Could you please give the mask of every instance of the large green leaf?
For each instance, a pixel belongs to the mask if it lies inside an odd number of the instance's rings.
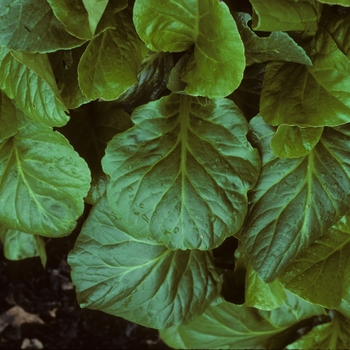
[[[12,50],[26,51],[34,53],[39,52],[51,52],[60,49],[67,49],[79,46],[84,42],[66,32],[64,26],[57,19],[54,15],[50,6],[46,0],[1,0],[0,5],[0,45]]]
[[[281,282],[291,291],[304,299],[328,308],[338,308],[342,302],[342,298],[345,297],[350,289],[349,274],[350,276],[350,224],[348,216],[344,216],[337,224],[330,228],[328,234],[321,237],[304,252],[297,257],[287,268],[280,277]]]
[[[350,28],[350,15],[343,15],[335,20],[327,22],[326,27],[320,26],[314,40],[314,44],[310,56],[314,65],[310,67],[293,63],[272,62],[267,65],[261,98],[261,114],[266,122],[272,125],[287,124],[293,124],[317,126],[336,126],[350,122],[350,46],[348,39]]]
[[[166,344],[177,349],[193,349],[197,348],[201,345],[207,349],[273,349],[284,348],[286,336],[288,333],[288,328],[307,318],[325,313],[323,308],[306,302],[288,293],[288,298],[281,307],[271,311],[262,311],[242,305],[235,305],[218,298],[205,312],[191,323],[184,326],[173,327],[164,330],[160,330],[161,337]]]
[[[132,116],[132,120],[136,125],[126,132],[115,136],[106,149],[106,155],[102,161],[103,169],[111,178],[108,185],[108,199],[114,212],[131,235],[152,238],[172,249],[211,249],[221,244],[227,236],[232,235],[240,229],[246,214],[247,206],[247,191],[255,185],[260,169],[260,160],[257,151],[253,149],[246,139],[247,123],[239,109],[228,99],[200,102],[197,98],[184,95],[172,94],[136,109]]]
[[[0,143],[0,221],[9,228],[30,233],[53,237],[69,234],[75,227],[77,218],[82,214],[84,207],[83,199],[89,190],[90,182],[90,173],[85,162],[78,155],[69,144],[65,138],[57,132],[53,132],[51,127],[33,123],[22,129],[14,136]]]
[[[293,125],[281,124],[278,128],[275,135],[273,136],[270,144],[271,148],[276,156],[280,158],[297,158],[308,154],[316,145],[319,141],[322,135],[323,131],[323,127],[301,127],[297,125]]]
[[[275,31],[267,37],[260,37],[252,31],[248,24],[252,17],[247,13],[240,12],[242,13],[234,13],[234,17],[237,23],[238,28],[244,44],[247,63],[247,65],[270,61],[283,61],[301,63],[299,64],[313,65],[310,59],[307,55],[304,49],[297,44],[288,34],[280,31]]]
[[[271,0],[267,1],[261,0],[250,0],[253,8],[252,26],[254,30],[265,31],[297,31],[306,32],[306,34],[312,35],[316,32],[319,18],[320,17],[322,5],[315,0]]]
[[[67,123],[69,118],[65,113],[66,109],[60,98],[50,64],[46,55],[34,54],[29,54],[17,52],[12,53],[5,48],[0,48],[0,87],[6,94],[9,98],[14,99],[17,107],[26,115],[35,121],[40,122],[49,126],[61,126]]]
[[[25,117],[22,111],[19,110],[3,91],[0,90],[0,142],[12,136],[21,128],[25,127],[29,123],[29,119]]]
[[[0,240],[3,245],[3,249],[5,258],[11,260],[20,260],[28,258],[40,256],[43,266],[45,267],[47,258],[45,248],[45,244],[42,238],[38,235],[34,235],[19,231],[15,230],[8,229],[2,225],[0,225]]]
[[[319,142],[308,155],[294,159],[282,159],[275,156],[270,147],[270,141],[275,129],[263,123],[262,117],[256,117],[251,123],[254,142],[259,149],[262,156],[263,165],[258,183],[251,193],[249,213],[246,219],[246,223],[241,234],[248,257],[253,267],[264,281],[271,281],[280,274],[287,265],[312,243],[323,234],[349,210],[350,196],[348,189],[350,188],[350,125],[336,128],[326,128]]]
[[[187,84],[186,89],[188,94],[198,96],[206,96],[210,98],[218,98],[227,96],[235,90],[241,82],[245,66],[244,47],[236,26],[227,6],[222,2],[215,0],[180,0],[176,1],[148,0],[136,0],[134,8],[134,21],[136,29],[139,35],[149,48],[154,51],[177,52],[183,51],[195,45],[194,52],[182,74],[182,80]]]
[[[69,255],[68,261],[72,268],[72,279],[77,289],[77,297],[81,306],[100,310],[116,316],[120,316],[144,326],[156,328],[164,328],[189,322],[204,311],[218,294],[220,286],[220,280],[214,268],[209,252],[193,251],[172,251],[161,245],[148,239],[135,239],[122,227],[111,210],[104,196],[94,208],[77,240],[74,250]]]
[[[130,12],[127,10],[123,10],[115,15],[117,23],[117,28],[107,30],[91,40],[86,50],[82,56],[78,68],[79,84],[84,94],[92,100],[99,98],[106,100],[112,100],[117,98],[134,84],[137,83],[137,76],[142,62],[148,51],[144,44],[137,35],[133,24]]]
[[[295,350],[304,349],[350,349],[350,320],[338,313],[336,313],[332,322],[316,326],[308,333],[293,343],[287,346],[286,349],[297,349]]]
[[[82,0],[47,0],[49,3],[55,15],[65,27],[66,30],[71,34],[81,39],[91,39],[92,37],[109,28],[115,28],[116,24],[114,18],[112,5],[106,10],[108,0],[97,1],[95,0],[86,1]]]

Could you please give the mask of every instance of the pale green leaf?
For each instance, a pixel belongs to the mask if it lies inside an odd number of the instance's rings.
[[[14,100],[17,107],[27,116],[35,121],[40,122],[49,126],[61,126],[67,123],[69,118],[65,113],[66,109],[62,102],[58,93],[57,86],[55,87],[54,78],[47,56],[36,54],[29,54],[14,52],[13,54],[5,48],[0,48],[0,87],[6,94],[9,98]],[[43,67],[50,67],[47,71]],[[17,58],[21,59],[24,63],[20,62]]]
[[[251,121],[254,143],[259,149],[262,156],[262,168],[258,183],[251,192],[249,213],[241,235],[245,249],[253,267],[264,281],[270,282],[280,274],[289,263],[340,219],[349,210],[350,196],[348,189],[350,185],[350,159],[348,155],[350,151],[350,125],[336,128],[326,128],[319,142],[308,155],[294,159],[282,159],[275,156],[270,147],[271,138],[275,130],[265,124],[260,116]]]
[[[90,186],[90,172],[85,162],[73,149],[61,134],[42,124],[33,123],[22,129],[14,136],[0,143],[0,221],[9,228],[30,233],[53,237],[65,235],[71,232],[76,225],[76,221],[83,211],[84,207],[83,199],[86,195]]]
[[[207,349],[275,349],[284,348],[285,343],[285,339],[288,334],[288,328],[307,318],[324,313],[324,309],[315,305],[303,301],[288,293],[288,298],[281,307],[271,311],[262,311],[242,305],[236,305],[225,301],[221,299],[216,300],[205,312],[191,323],[187,325],[168,328],[170,329],[160,330],[160,335],[163,341],[168,345],[174,348],[189,349],[196,349],[201,345]]]
[[[350,0],[318,0],[319,2],[328,4],[333,5],[350,6]]]
[[[59,49],[67,49],[83,45],[83,41],[71,35],[67,32],[62,24],[54,15],[50,6],[46,0],[1,0],[0,5],[0,46],[6,47],[12,50],[25,51],[34,53],[38,52],[42,53],[55,51]]]
[[[90,39],[94,36],[97,35],[108,28],[115,28],[116,24],[114,18],[112,4],[106,10],[108,0],[104,0],[96,3],[96,1],[92,0],[90,1],[89,12],[84,6],[84,0],[47,0],[49,3],[55,15],[64,26],[67,32],[81,39]]]
[[[4,92],[0,90],[0,142],[12,136],[20,129],[26,126],[29,122],[29,120],[14,104],[7,96]]]
[[[136,0],[133,15],[136,30],[141,38],[152,51],[180,52],[189,48],[194,44],[194,51],[182,73],[181,79],[187,84],[186,91],[189,95],[204,96],[211,98],[218,98],[227,96],[235,90],[241,82],[245,66],[244,49],[236,24],[231,15],[227,6],[222,2],[215,0],[189,0],[169,1],[165,2],[160,0]]]
[[[221,244],[226,238],[239,230],[245,217],[247,208],[247,191],[253,187],[259,174],[260,160],[257,151],[253,149],[246,139],[247,123],[240,110],[228,99],[209,100],[200,102],[196,97],[172,94],[135,109],[131,119],[136,125],[125,133],[116,135],[108,145],[102,163],[104,171],[110,176],[107,193],[111,207],[130,234],[136,237],[147,237],[152,238],[172,249],[211,249]]]
[[[312,35],[316,32],[319,18],[321,13],[322,5],[315,0],[271,0],[267,1],[261,0],[250,0],[253,8],[252,26],[254,30],[265,31],[296,31],[305,32],[309,35]]]
[[[91,40],[80,61],[78,68],[79,84],[84,94],[92,100],[99,98],[106,100],[112,100],[117,98],[128,89],[137,82],[137,76],[142,62],[148,51],[143,42],[140,40],[135,31],[130,12],[127,10],[123,10],[115,15],[117,23],[117,28],[107,30]]]
[[[59,51],[49,54],[49,58],[52,66],[53,71],[62,100],[65,106],[69,109],[73,109],[77,108],[83,104],[90,102],[90,99],[83,94],[78,83],[78,74],[77,70],[80,59],[86,48],[85,44],[82,46],[71,50]]]
[[[304,299],[328,308],[338,308],[340,304],[350,289],[349,272],[350,274],[350,228],[349,217],[344,216],[339,222],[329,229],[328,233],[320,238],[294,260],[287,268],[280,277],[280,279],[287,289],[298,295]]]
[[[260,37],[249,27],[248,23],[251,19],[251,16],[247,13],[242,12],[233,14],[236,22],[245,47],[245,53],[247,65],[270,61],[283,61],[301,63],[299,64],[313,65],[310,59],[307,55],[304,49],[297,44],[288,34],[280,31],[275,31],[267,37]]]
[[[245,291],[245,302],[247,306],[254,307],[261,310],[272,310],[277,308],[281,306],[286,299],[287,295],[282,285],[278,280],[274,280],[273,282],[267,283],[261,280],[257,274],[249,264],[247,270],[246,276]]]
[[[293,125],[281,124],[278,128],[275,135],[273,136],[270,144],[271,148],[275,155],[281,158],[297,158],[308,154],[316,145],[319,141],[322,135],[323,131],[323,127],[301,127],[297,125]]]
[[[3,249],[5,258],[11,260],[20,260],[28,258],[40,256],[44,267],[46,264],[46,257],[45,244],[40,236],[27,233],[15,230],[8,229],[4,226],[0,224],[0,239],[3,245]]]
[[[297,350],[302,349],[328,349],[337,350],[342,349],[346,350],[350,348],[350,320],[338,313],[336,313],[332,322],[316,326],[308,333],[293,343],[287,346],[286,349],[293,349]]]
[[[68,260],[72,270],[72,279],[77,289],[77,297],[81,306],[100,310],[116,316],[120,316],[133,322],[152,328],[166,328],[170,326],[186,323],[202,313],[219,293],[220,281],[212,262],[210,253],[198,251],[172,251],[148,239],[135,239],[122,227],[111,210],[104,196],[94,208],[77,240],[74,250],[69,255]]]

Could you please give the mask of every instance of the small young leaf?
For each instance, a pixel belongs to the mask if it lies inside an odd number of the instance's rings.
[[[136,125],[125,133],[116,135],[108,145],[105,156],[102,161],[104,171],[111,177],[108,184],[107,197],[114,212],[131,235],[152,238],[172,249],[213,249],[222,243],[226,238],[239,230],[245,217],[247,208],[247,191],[254,186],[260,171],[260,160],[257,151],[253,149],[246,139],[247,123],[239,109],[228,99],[200,102],[197,98],[184,95],[172,94],[135,109],[131,119]]]
[[[85,42],[71,35],[67,32],[62,24],[54,15],[50,6],[46,0],[1,0],[0,5],[0,45],[11,50],[24,51],[34,53],[41,52],[39,53],[52,52],[61,49],[67,49],[76,47],[81,45]]]
[[[204,96],[211,98],[218,98],[227,96],[235,90],[241,82],[245,65],[244,50],[243,44],[234,21],[227,6],[222,2],[215,0],[179,0],[175,2],[158,0],[136,0],[133,17],[136,29],[141,38],[152,51],[181,52],[195,45],[194,51],[182,73],[181,79],[187,84],[186,91],[189,95]]]
[[[323,127],[301,127],[294,125],[281,124],[278,128],[275,135],[272,138],[270,145],[272,150],[277,157],[282,158],[297,158],[308,154],[316,145],[319,141],[322,135],[323,131]]]
[[[319,142],[308,155],[294,159],[281,159],[275,156],[270,147],[271,138],[274,133],[274,129],[265,124],[260,116],[251,121],[252,132],[262,156],[263,163],[258,183],[251,192],[249,213],[246,219],[246,224],[241,232],[242,242],[253,267],[264,281],[269,282],[277,278],[287,265],[311,244],[322,235],[344,215],[349,211],[350,195],[348,190],[350,183],[350,125],[336,128],[326,128]]]
[[[90,186],[90,172],[86,164],[73,149],[65,138],[57,132],[53,132],[51,128],[44,125],[33,123],[22,129],[14,136],[0,143],[0,221],[9,228],[21,231],[45,236],[54,237],[65,235],[71,232],[76,225],[76,221],[83,211],[84,207],[83,199],[86,195]]]
[[[155,328],[164,328],[189,322],[195,317],[203,313],[210,303],[219,293],[220,281],[212,262],[210,253],[198,251],[172,251],[161,245],[149,239],[136,239],[129,235],[113,214],[104,196],[95,206],[76,242],[74,250],[69,253],[68,261],[72,268],[72,278],[77,290],[78,300],[82,307],[101,310],[110,314],[121,317],[145,326]]]

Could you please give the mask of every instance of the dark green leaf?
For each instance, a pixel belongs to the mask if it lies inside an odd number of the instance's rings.
[[[105,197],[103,197],[94,208],[77,240],[74,250],[69,255],[68,261],[72,268],[72,278],[77,288],[77,297],[81,306],[100,310],[114,315],[119,316],[148,327],[159,328],[164,328],[189,322],[195,317],[201,314],[218,294],[220,286],[220,280],[214,268],[211,258],[210,253],[198,251],[172,251],[148,239],[136,239],[129,235],[112,213]]]
[[[59,49],[67,49],[76,47],[81,45],[85,42],[73,36],[66,32],[64,27],[57,19],[54,15],[50,6],[46,0],[1,0],[0,5],[0,46],[13,50],[25,51],[33,53],[40,52],[42,53],[55,51]]]
[[[26,115],[35,121],[40,122],[49,126],[61,126],[67,123],[69,118],[65,113],[66,109],[61,100],[58,91],[49,61],[46,55],[32,54],[17,52],[10,53],[6,48],[0,48],[0,87],[10,99],[14,99],[17,107]],[[20,84],[24,81],[28,83]]]
[[[65,235],[71,232],[76,225],[76,221],[83,211],[84,207],[83,199],[89,190],[90,182],[90,172],[85,163],[72,148],[64,137],[57,132],[53,132],[51,128],[43,125],[33,123],[22,129],[14,136],[0,144],[0,221],[9,228],[30,233],[53,237]]]
[[[133,24],[130,12],[127,10],[123,10],[115,15],[117,23],[117,29],[109,29],[92,39],[82,57],[78,67],[79,84],[84,94],[91,100],[99,98],[106,100],[112,100],[117,98],[137,82],[137,75],[143,60],[147,54],[148,51],[144,44],[137,35]]]
[[[225,97],[234,91],[242,80],[245,63],[243,44],[234,21],[227,6],[222,2],[214,0],[179,0],[175,2],[171,1],[151,0],[136,0],[134,8],[134,21],[137,32],[141,38],[152,51],[181,52],[195,45],[194,51],[182,73],[181,80],[187,84],[186,91],[190,95],[214,98]]]
[[[350,196],[348,189],[350,185],[350,125],[336,128],[326,128],[319,142],[308,155],[294,159],[281,159],[275,156],[270,147],[271,138],[275,130],[265,124],[261,117],[252,120],[251,125],[255,142],[261,153],[263,163],[259,181],[251,193],[249,213],[246,219],[246,224],[241,234],[246,251],[253,267],[264,281],[268,282],[274,280],[292,260],[323,234],[343,216],[349,210]]]
[[[116,135],[108,145],[102,163],[104,171],[111,177],[107,192],[110,205],[123,225],[132,236],[152,238],[172,249],[211,249],[221,244],[226,238],[239,230],[246,215],[247,201],[247,191],[253,187],[259,174],[260,160],[257,151],[252,148],[246,139],[247,123],[239,109],[229,99],[221,99],[213,101],[200,101],[194,97],[173,94],[138,108],[133,113],[132,120],[136,125],[125,133]]]

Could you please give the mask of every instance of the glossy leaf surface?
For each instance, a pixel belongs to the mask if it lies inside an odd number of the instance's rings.
[[[243,223],[247,208],[247,191],[253,187],[259,174],[260,160],[257,151],[253,149],[246,139],[247,124],[241,112],[231,100],[202,101],[190,96],[173,94],[136,109],[132,116],[132,120],[136,125],[125,133],[115,136],[106,149],[106,155],[102,161],[103,169],[110,177],[107,195],[112,209],[131,235],[152,238],[172,249],[211,249],[221,244],[225,238],[237,232]]]
[[[211,261],[210,253],[198,251],[172,251],[161,245],[149,239],[136,239],[127,233],[111,211],[107,201],[104,196],[98,203],[86,223],[77,241],[74,249],[69,256],[69,263],[72,268],[72,278],[77,288],[78,300],[82,307],[87,307],[100,310],[136,322],[145,326],[156,328],[166,328],[173,325],[186,323],[202,313],[218,293],[220,286],[220,281]]]

